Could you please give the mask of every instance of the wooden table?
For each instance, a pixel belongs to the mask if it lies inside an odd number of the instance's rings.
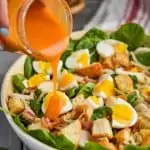
[[[5,147],[10,150],[26,150],[25,146],[22,143],[11,129],[6,119],[3,114],[4,113],[0,113],[0,146]],[[74,16],[74,29],[72,30],[79,30],[83,29],[85,24],[87,24],[95,13],[98,7],[99,7],[102,0],[86,0],[86,9],[85,9],[80,13],[78,15]],[[3,52],[0,52],[0,85],[2,82],[2,80],[9,67],[19,56],[20,55]],[[1,150],[3,149],[0,148],[0,149]]]

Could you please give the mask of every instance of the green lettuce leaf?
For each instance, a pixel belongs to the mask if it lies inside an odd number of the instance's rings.
[[[100,107],[94,110],[92,116],[92,120],[97,120],[97,119],[109,116],[113,115],[112,114],[112,109],[110,107],[104,106],[102,107]]]
[[[128,49],[132,51],[139,47],[143,45],[145,40],[145,36],[144,29],[138,24],[133,23],[129,23],[129,24],[122,25],[117,31],[113,32],[110,36],[113,40],[114,39],[127,43],[125,44],[128,44]]]

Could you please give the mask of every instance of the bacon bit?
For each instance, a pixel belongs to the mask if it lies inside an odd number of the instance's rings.
[[[44,128],[52,129],[52,125],[50,120],[48,119],[50,118],[44,117],[41,118],[41,123]]]
[[[32,123],[35,119],[35,115],[32,111],[26,110],[24,110],[24,113],[23,111],[21,115],[26,121],[27,119],[27,121]]]
[[[100,76],[101,74],[102,76],[103,70],[102,65],[99,63],[94,63],[90,65],[89,66],[84,68],[78,69],[76,71],[77,74],[91,78],[95,78]]]
[[[86,130],[90,130],[92,127],[93,123],[90,119],[89,121],[81,121],[82,128]]]
[[[144,100],[149,103],[150,103],[150,98]]]

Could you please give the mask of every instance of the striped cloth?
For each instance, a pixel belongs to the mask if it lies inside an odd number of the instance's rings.
[[[98,25],[103,29],[107,30],[114,29],[118,27],[122,24],[130,22],[134,22],[140,24],[144,27],[147,32],[150,32],[150,0],[104,0],[102,4],[95,15],[85,27],[86,28],[90,28],[96,25]]]

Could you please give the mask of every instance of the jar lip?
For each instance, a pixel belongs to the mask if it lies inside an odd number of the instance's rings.
[[[26,16],[30,8],[30,6],[37,0],[27,0],[23,2],[22,6],[19,11],[17,18],[17,27],[18,39],[20,43],[24,49],[25,52],[31,55],[32,54],[36,55],[41,56],[41,53],[35,50],[30,46],[29,42],[26,37],[25,24],[25,22]],[[68,37],[71,34],[73,26],[73,21],[70,8],[69,7],[69,6],[65,0],[58,0],[58,2],[62,3],[62,4],[67,15],[67,19],[69,20],[70,24],[68,30]],[[40,0],[41,2],[49,8],[50,8],[50,4],[49,4],[48,0]]]

